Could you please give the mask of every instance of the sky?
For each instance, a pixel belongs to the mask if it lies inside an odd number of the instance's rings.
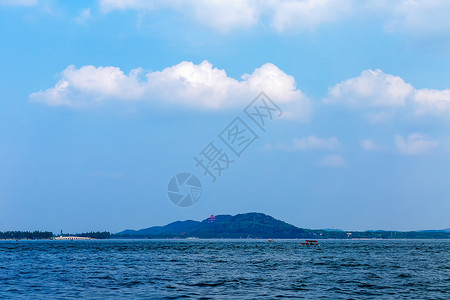
[[[303,228],[332,228],[350,230],[408,230],[450,228],[450,135],[450,2],[443,0],[362,0],[225,0],[167,0],[163,1],[125,0],[77,1],[0,0],[0,230],[47,230],[55,232],[118,231],[161,225],[178,220],[202,220],[210,215],[261,212]],[[169,200],[167,188],[172,177],[186,171],[201,181],[201,196],[193,206],[179,207]],[[220,155],[223,171],[208,169],[216,175],[216,181],[195,162],[211,149],[212,144]],[[226,135],[234,125],[247,126],[247,137],[239,136],[242,151],[233,152]],[[247,112],[262,103],[261,96],[274,110],[266,110],[264,127],[259,127],[257,116]]]

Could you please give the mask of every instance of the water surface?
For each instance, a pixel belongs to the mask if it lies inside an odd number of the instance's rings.
[[[94,299],[99,298],[214,299],[330,298],[335,299],[363,298],[404,299],[450,299],[450,240],[321,240],[319,246],[301,246],[298,240],[276,240],[272,243],[262,240],[109,240],[105,241],[0,241],[0,298],[22,298],[26,299],[73,298]]]

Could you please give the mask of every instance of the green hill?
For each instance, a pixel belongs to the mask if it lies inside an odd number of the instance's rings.
[[[308,238],[312,239],[319,238],[334,238],[339,239],[358,238],[403,239],[450,238],[449,232],[441,231],[420,232],[418,231],[402,232],[396,231],[370,231],[358,232],[356,231],[348,232],[340,230],[333,231],[328,229],[324,230],[317,230],[303,229],[276,219],[268,215],[260,213],[253,212],[233,216],[229,215],[217,215],[213,221],[206,219],[202,221],[177,221],[164,226],[156,226],[139,230],[126,230],[113,235],[112,238],[186,238],[190,237],[207,238]]]
[[[114,235],[114,237],[147,237],[151,238],[166,237],[188,237],[211,238],[292,238],[311,237],[315,235],[312,231],[299,228],[264,214],[252,212],[254,213],[239,214],[234,216],[228,215],[221,215],[215,216],[215,220],[211,222],[206,219],[200,222],[191,220],[174,222],[164,226],[157,226],[139,230],[126,230]]]

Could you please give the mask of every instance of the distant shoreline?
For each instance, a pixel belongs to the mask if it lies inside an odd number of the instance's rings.
[[[178,240],[197,239],[229,239],[234,240],[261,239],[285,239],[360,240],[411,240],[450,239],[450,229],[415,231],[385,231],[381,230],[355,231],[347,231],[336,229],[312,229],[300,228],[262,213],[252,212],[236,215],[211,215],[201,221],[188,220],[184,221],[177,221],[161,226],[155,226],[138,230],[129,229],[113,234],[107,231],[78,233],[72,234],[62,232],[58,234],[48,231],[12,231],[0,232],[0,240],[78,240],[101,239],[137,239],[141,240],[150,239]]]
[[[151,241],[194,241],[238,241],[267,241],[270,239],[264,238],[198,238],[194,239],[190,238],[121,238],[99,239],[92,238],[80,239],[68,239],[43,238],[41,239],[0,239],[0,241],[61,241],[65,242],[76,241],[134,241],[132,240],[140,241]],[[438,240],[450,240],[450,236],[449,238],[349,238],[351,239],[343,238],[318,238],[315,240],[324,241],[396,241],[410,241],[417,240],[415,241]],[[274,238],[270,240],[277,241],[298,241],[305,240],[305,238]]]

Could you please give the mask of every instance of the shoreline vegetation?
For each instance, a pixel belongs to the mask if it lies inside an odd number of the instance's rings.
[[[233,216],[229,215],[213,215],[202,221],[178,221],[162,226],[155,226],[139,230],[127,230],[113,234],[109,232],[90,232],[74,234],[57,234],[47,231],[12,231],[0,232],[0,240],[78,240],[101,239],[213,239],[337,239],[356,240],[379,239],[450,239],[450,229],[421,231],[385,231],[381,230],[357,231],[346,231],[330,229],[322,229],[316,230],[300,228],[269,216],[261,213],[247,213]]]
[[[75,234],[63,234],[55,235],[54,233],[47,231],[9,231],[1,232],[0,230],[0,240],[50,240],[54,239],[58,240],[75,240],[98,239],[110,239],[112,233],[108,232],[90,232]]]

